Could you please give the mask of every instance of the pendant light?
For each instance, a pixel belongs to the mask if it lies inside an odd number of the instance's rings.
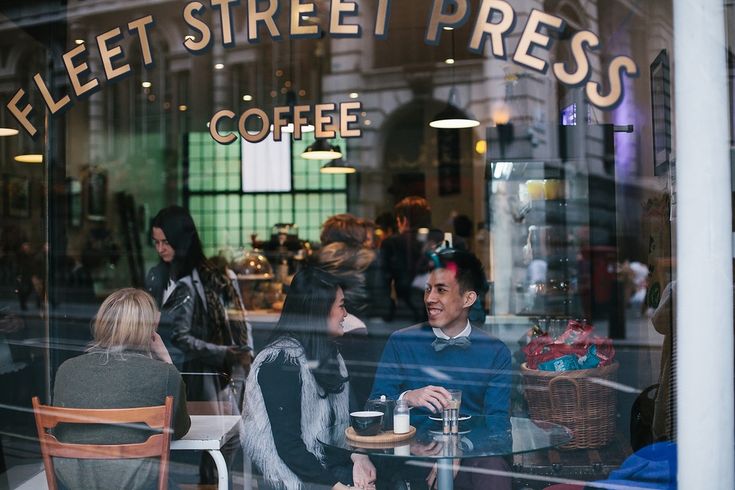
[[[456,86],[454,85],[455,77],[455,45],[454,30],[450,31],[451,41],[451,57],[444,62],[451,66],[451,73],[452,85],[450,89],[447,106],[434,116],[429,125],[434,128],[441,129],[455,129],[470,128],[479,126],[480,122],[473,118],[467,117],[464,112],[459,109],[461,106]]]
[[[330,145],[328,140],[324,139],[317,139],[310,145],[309,145],[301,155],[302,158],[309,160],[333,160],[342,157],[342,154],[338,145]]]
[[[43,158],[42,154],[34,153],[27,153],[23,154],[15,155],[14,159],[16,162],[30,164],[39,164],[43,163]]]
[[[447,106],[438,113],[429,124],[432,127],[440,129],[453,129],[470,128],[479,126],[480,122],[472,118],[468,118],[459,108],[459,98],[456,87],[451,86]]]
[[[344,161],[342,156],[327,163],[320,168],[320,172],[326,174],[351,174],[357,171],[353,164]]]
[[[43,163],[43,155],[42,151],[39,151],[39,144],[32,139],[31,137],[24,134],[17,141],[16,153],[14,156],[14,160],[19,163],[30,164],[39,164]]]

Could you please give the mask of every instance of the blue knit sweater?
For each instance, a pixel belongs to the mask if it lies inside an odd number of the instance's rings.
[[[434,351],[432,343],[436,337],[428,324],[420,324],[394,332],[388,340],[378,367],[371,398],[377,398],[384,394],[390,399],[397,399],[402,392],[433,385],[462,390],[461,412],[472,415],[508,416],[510,411],[511,357],[509,349],[501,342],[480,329],[472,328],[469,338],[473,344],[466,350],[452,345],[439,352]],[[422,407],[411,411],[416,415],[428,413]]]

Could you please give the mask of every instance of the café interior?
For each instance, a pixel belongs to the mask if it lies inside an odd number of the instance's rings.
[[[0,217],[0,488],[38,488],[32,482],[46,484],[31,398],[51,406],[59,365],[84,353],[91,340],[90,325],[104,298],[123,287],[145,288],[147,274],[161,259],[151,236],[154,217],[169,205],[183,206],[194,220],[205,256],[230,271],[242,298],[255,355],[269,343],[294,277],[321,255],[324,224],[331,216],[349,214],[366,226],[365,247],[373,257],[376,281],[368,286],[370,308],[354,313],[366,330],[350,383],[371,387],[381,352],[391,334],[416,322],[383,272],[384,241],[402,233],[393,208],[406,197],[419,196],[431,205],[430,223],[412,231],[427,252],[461,247],[480,259],[489,286],[478,300],[482,318],[472,325],[505,344],[511,355],[510,416],[516,424],[557,424],[570,438],[505,453],[507,487],[521,490],[610,481],[640,449],[663,443],[675,448],[667,476],[651,488],[677,488],[676,451],[683,471],[682,454],[697,453],[696,423],[683,421],[677,359],[693,358],[679,343],[678,297],[704,283],[683,271],[700,260],[681,236],[707,235],[709,228],[686,212],[686,163],[677,110],[698,110],[697,101],[716,99],[705,87],[677,100],[675,62],[718,57],[722,49],[710,40],[705,54],[683,44],[685,1],[571,0],[298,1],[176,2],[169,0],[46,0],[32,3],[4,2],[0,5],[0,83]],[[732,428],[732,350],[711,344],[732,344],[732,292],[726,293],[706,335],[709,353],[724,374],[704,404],[724,407],[716,421]],[[584,368],[589,349],[571,366],[531,369],[537,338],[566,339],[573,325],[582,325],[602,364]],[[714,475],[679,481],[683,488],[725,488],[733,482],[732,444],[720,438],[706,458]],[[725,265],[731,285],[730,153],[724,173],[710,172],[708,177],[725,182],[725,232],[712,248],[728,250]],[[232,488],[259,488],[260,470],[244,457],[227,469]],[[171,474],[197,484],[199,457],[171,447]],[[732,57],[723,69],[722,121],[732,142]],[[732,7],[695,14],[716,25],[732,26]],[[420,298],[429,273],[410,278]],[[693,125],[699,136],[689,145],[705,145],[710,133]],[[720,41],[731,52],[733,40],[725,35]],[[202,405],[188,413],[207,417]]]

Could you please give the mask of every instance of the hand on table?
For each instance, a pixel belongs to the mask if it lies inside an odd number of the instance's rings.
[[[443,387],[430,385],[423,388],[407,391],[402,398],[412,407],[425,407],[433,413],[438,413],[448,406],[451,396],[449,392]]]
[[[367,490],[371,490],[375,489],[376,471],[375,467],[368,456],[360,454],[352,454],[351,458],[353,462],[353,482],[356,488]]]
[[[252,360],[252,352],[239,346],[233,346],[227,348],[225,355],[225,361],[228,366],[241,365],[245,366],[249,366]]]
[[[441,453],[443,447],[443,443],[434,440],[429,443],[411,443],[410,447],[411,449],[411,454],[418,456],[435,456]]]
[[[25,328],[25,323],[21,318],[14,314],[6,314],[0,311],[0,329],[0,333],[7,334],[14,333],[19,331]]]
[[[154,356],[156,358],[166,363],[173,364],[172,360],[168,351],[164,344],[163,340],[157,332],[152,333],[151,346],[151,352]]]

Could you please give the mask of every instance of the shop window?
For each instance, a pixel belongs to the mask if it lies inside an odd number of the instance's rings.
[[[222,248],[231,247],[250,246],[253,234],[257,234],[256,241],[270,238],[272,226],[277,223],[296,223],[299,227],[299,238],[318,242],[322,222],[329,216],[347,211],[347,178],[343,175],[329,175],[318,172],[323,162],[302,159],[300,155],[313,140],[313,134],[305,133],[303,139],[291,142],[289,179],[292,183],[290,190],[284,191],[259,187],[257,192],[244,192],[243,185],[242,166],[247,164],[241,145],[222,145],[215,143],[207,132],[193,132],[186,135],[184,147],[184,190],[185,202],[196,222],[207,255],[217,254]],[[339,146],[343,152],[347,151],[345,139],[336,138],[330,141]]]
[[[291,160],[291,144],[289,139],[284,138],[280,141],[274,141],[271,133],[266,139],[258,143],[250,143],[241,138],[241,160],[242,188],[243,192],[287,192],[291,190]],[[262,171],[267,167],[268,171]]]

